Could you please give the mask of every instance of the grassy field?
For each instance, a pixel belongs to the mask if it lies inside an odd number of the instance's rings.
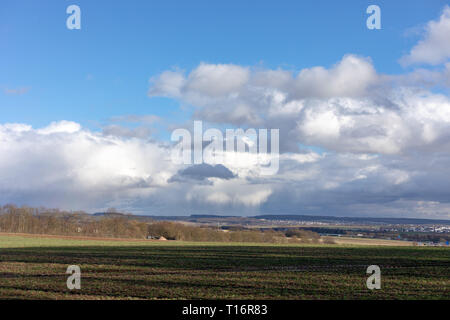
[[[393,240],[375,239],[369,238],[344,237],[329,237],[337,244],[350,245],[354,244],[355,245],[363,245],[386,246],[413,246],[413,242],[409,241]]]
[[[168,242],[85,240],[0,235],[0,299],[215,299],[450,299],[450,248],[338,245],[280,245]],[[382,289],[372,291],[366,288],[366,267],[372,264],[380,265],[382,275]],[[69,265],[79,265],[82,273],[81,290],[69,291],[66,286],[66,270]]]

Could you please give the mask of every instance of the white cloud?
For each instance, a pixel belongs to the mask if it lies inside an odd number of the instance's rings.
[[[41,129],[37,130],[37,133],[42,134],[64,133],[74,133],[80,130],[81,126],[77,123],[71,121],[67,121],[63,120],[58,122],[53,122],[48,126]]]
[[[249,72],[247,68],[234,65],[227,65],[221,64],[215,65],[202,63],[194,70],[190,73],[186,83],[185,91],[196,92],[201,95],[213,96],[222,95],[226,95],[234,93],[240,89],[248,80],[249,76]]]
[[[293,88],[289,92],[292,96],[297,98],[312,97],[324,98],[344,96],[348,97],[359,96],[366,94],[368,89],[378,81],[377,75],[369,59],[360,57],[353,55],[346,55],[343,59],[330,69],[326,69],[322,67],[317,67],[309,69],[302,69],[295,79]]]
[[[378,80],[376,72],[372,65],[370,59],[352,55],[345,55],[343,59],[329,69],[324,68],[319,66],[302,70],[295,76],[292,72],[281,70],[250,70],[250,68],[231,64],[210,64],[202,63],[187,75],[182,71],[166,71],[151,79],[150,96],[165,96],[189,99],[193,103],[210,103],[216,99],[228,98],[232,100],[241,94],[246,95],[242,90],[249,91],[268,87],[286,92],[297,98],[308,98],[317,97],[322,98],[340,96],[359,96],[366,93],[369,87],[376,84]]]
[[[20,204],[91,210],[113,206],[122,207],[132,206],[132,212],[150,208],[155,209],[155,204],[162,202],[162,211],[167,214],[176,214],[178,210],[190,207],[191,203],[206,204],[212,206],[257,207],[266,200],[270,193],[270,188],[260,185],[250,185],[245,178],[245,171],[241,172],[244,178],[228,183],[213,177],[207,178],[211,183],[205,185],[192,180],[168,182],[184,167],[171,162],[170,146],[136,137],[128,137],[98,133],[84,129],[77,123],[66,121],[52,122],[48,127],[36,129],[24,124],[5,124],[0,126],[0,203],[14,202]],[[242,163],[236,162],[242,167]]]
[[[109,136],[104,136],[87,130],[83,130],[79,124],[72,122],[62,121],[53,123],[43,129],[34,129],[26,125],[0,125],[0,174],[2,178],[0,184],[0,202],[10,202],[16,198],[22,202],[26,194],[30,197],[42,198],[40,204],[45,205],[48,201],[48,205],[77,202],[81,206],[89,205],[94,195],[111,192],[104,201],[113,199],[115,193],[123,189],[146,188],[167,184],[166,180],[175,172],[163,146],[138,139],[127,139]],[[78,192],[88,204],[83,204],[77,196]]]
[[[181,73],[176,71],[165,71],[156,78],[152,78],[150,81],[151,85],[152,85],[148,95],[153,96],[158,96],[156,95],[164,96],[179,97],[181,93],[180,91],[183,86],[185,82],[185,79]]]
[[[150,92],[178,99],[183,103],[191,104],[196,108],[194,116],[209,122],[247,127],[266,128],[280,128],[281,151],[298,151],[298,144],[321,146],[327,149],[344,152],[397,154],[420,149],[432,149],[439,150],[448,146],[447,136],[450,129],[450,99],[442,94],[435,94],[422,88],[421,81],[428,77],[431,85],[435,85],[446,74],[445,70],[441,72],[416,72],[400,77],[377,74],[369,59],[347,54],[343,59],[330,69],[319,67],[301,70],[296,76],[290,72],[282,70],[265,70],[231,66],[202,64],[186,76],[182,72],[177,75],[184,80],[175,82],[183,85],[174,90],[175,83],[167,84],[165,73],[154,79],[156,87],[150,87]],[[230,79],[242,79],[230,85]],[[198,81],[198,73],[205,81]],[[170,95],[173,90],[178,95]],[[161,90],[168,87],[169,91]],[[216,90],[211,87],[221,88]]]
[[[272,176],[261,176],[250,166],[245,165],[251,163],[248,155],[237,155],[235,161],[227,167],[236,176],[230,180],[211,176],[206,178],[209,183],[194,179],[168,181],[185,167],[173,164],[170,159],[170,146],[145,139],[108,136],[81,128],[77,130],[49,130],[35,129],[25,124],[0,124],[0,203],[13,203],[94,211],[112,206],[142,214],[163,214],[174,215],[198,213],[236,214],[243,215],[262,213],[299,213],[307,214],[376,215],[391,212],[395,215],[447,217],[450,197],[450,155],[446,152],[395,156],[342,153],[285,153],[280,156],[280,172]],[[78,126],[61,122],[52,124],[46,128],[74,128]]]
[[[432,21],[428,22],[425,28],[425,36],[417,45],[412,48],[409,54],[401,58],[400,62],[404,65],[419,64],[426,64],[437,65],[447,61],[450,59],[450,41],[449,37],[450,33],[450,7],[446,5],[438,21]]]

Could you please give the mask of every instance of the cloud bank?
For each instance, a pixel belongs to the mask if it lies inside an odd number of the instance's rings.
[[[369,59],[348,54],[334,66],[328,69],[317,67],[301,70],[297,73],[281,70],[255,70],[234,65],[208,65],[203,63],[187,75],[180,71],[176,72],[168,71],[154,78],[149,92],[151,96],[166,96],[194,106],[196,110],[195,117],[212,123],[229,124],[237,126],[267,128],[280,128],[281,140],[284,151],[298,151],[298,145],[302,144],[318,146],[338,152],[394,154],[424,150],[441,150],[448,149],[448,135],[450,131],[450,99],[445,95],[429,91],[418,85],[429,74],[419,73],[411,74],[409,79],[405,75],[399,83],[398,78],[377,73]],[[448,77],[446,69],[439,77]],[[229,78],[234,80],[232,87],[228,82]]]
[[[446,152],[440,152],[400,155],[387,155],[305,151],[297,153],[285,153],[280,156],[280,173],[272,176],[258,176],[251,168],[245,167],[245,158],[228,167],[207,165],[193,166],[174,165],[170,158],[171,145],[140,138],[106,135],[88,130],[73,122],[65,121],[51,124],[44,128],[36,128],[23,124],[4,124],[0,128],[0,202],[50,206],[94,211],[113,206],[140,214],[163,214],[224,213],[240,214],[277,213],[362,215],[405,215],[409,216],[449,218],[450,180],[450,155]]]

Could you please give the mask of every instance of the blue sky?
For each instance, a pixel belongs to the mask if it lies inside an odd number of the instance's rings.
[[[394,74],[403,70],[397,61],[417,39],[414,28],[434,18],[447,1],[376,1],[382,9],[382,30],[367,30],[365,23],[368,16],[365,10],[373,1],[191,1],[2,1],[0,13],[1,51],[0,72],[0,86],[4,88],[28,88],[27,94],[19,96],[0,94],[1,122],[23,122],[42,127],[51,121],[70,119],[95,130],[111,117],[126,114],[155,114],[177,122],[190,117],[190,113],[180,110],[177,101],[161,98],[149,98],[147,94],[149,78],[171,68],[190,70],[201,62],[234,64],[296,70],[317,65],[331,66],[348,53],[371,57],[378,72]],[[82,30],[68,30],[65,24],[68,14],[64,11],[70,3],[79,5],[82,12]]]
[[[410,1],[331,1],[239,0],[146,1],[2,0],[0,7],[0,202],[84,210],[93,212],[112,207],[139,214],[190,214],[194,213],[244,215],[265,213],[450,218],[450,9],[448,0]],[[261,167],[249,165],[245,154],[217,169],[208,162],[193,168],[170,161],[170,134],[175,127],[192,128],[192,120],[202,120],[205,128],[263,128],[280,130],[279,172],[271,176],[261,175]],[[381,30],[368,30],[366,8],[373,3],[381,8]],[[81,8],[81,30],[68,30],[66,7],[75,4]]]

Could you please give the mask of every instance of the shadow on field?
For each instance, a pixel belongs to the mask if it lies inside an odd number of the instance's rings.
[[[430,248],[424,249],[396,247],[366,247],[344,248],[323,246],[319,247],[235,246],[165,246],[93,246],[71,247],[66,246],[56,247],[8,248],[2,249],[0,253],[0,261],[5,262],[74,264],[136,266],[160,268],[177,268],[197,270],[211,269],[232,270],[239,268],[287,269],[286,271],[311,267],[347,267],[356,266],[361,267],[376,264],[386,268],[435,266],[450,267],[450,251],[443,248]]]

